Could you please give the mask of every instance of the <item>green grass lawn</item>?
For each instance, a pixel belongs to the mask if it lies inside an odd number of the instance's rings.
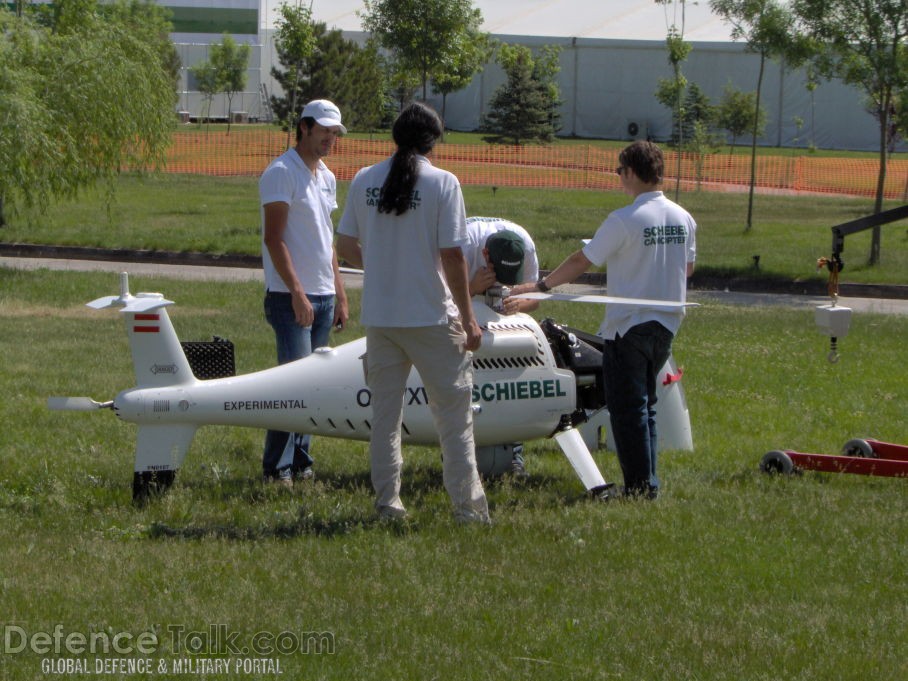
[[[906,638],[908,511],[905,479],[811,473],[789,478],[770,477],[756,470],[762,454],[778,447],[832,454],[854,436],[908,443],[904,349],[908,317],[856,314],[836,365],[827,363],[828,340],[815,331],[812,312],[779,307],[741,308],[712,304],[690,311],[675,344],[691,415],[695,451],[662,453],[663,494],[657,502],[598,504],[584,498],[580,482],[551,440],[527,443],[528,483],[489,483],[487,488],[494,524],[489,528],[459,527],[452,522],[435,448],[405,448],[404,497],[413,518],[404,525],[381,525],[374,520],[365,443],[320,438],[315,443],[318,477],[312,486],[286,494],[258,483],[262,431],[210,426],[199,431],[175,485],[165,497],[138,509],[130,499],[135,428],[108,413],[52,413],[44,405],[49,395],[86,395],[105,400],[134,383],[123,324],[116,313],[89,311],[84,302],[116,291],[116,278],[108,274],[21,272],[0,268],[0,347],[3,351],[0,456],[0,608],[5,626],[28,632],[153,633],[159,642],[149,659],[156,665],[212,657],[191,652],[220,624],[244,646],[263,633],[289,645],[315,634],[322,645],[261,655],[291,679],[556,679],[899,680],[907,677]],[[239,373],[272,365],[272,334],[262,318],[260,284],[230,284],[133,277],[132,291],[155,290],[176,301],[170,316],[182,340],[227,336],[235,343]],[[44,677],[41,664],[65,658],[148,659],[138,654],[89,656],[6,650],[0,658],[0,678],[14,681]],[[593,331],[602,308],[549,302],[537,314]],[[612,453],[594,454],[607,479],[619,475]],[[274,677],[234,669],[201,677],[242,679]],[[215,657],[234,663],[245,656],[214,647]],[[359,335],[355,325],[334,340],[339,343]]]
[[[159,174],[145,177],[123,174],[116,186],[116,194],[108,209],[104,191],[88,191],[76,201],[56,203],[44,214],[19,215],[0,231],[1,241],[66,245],[255,254],[260,253],[260,222],[256,178]],[[681,202],[698,220],[698,273],[729,277],[761,277],[791,281],[826,280],[827,272],[816,272],[816,259],[831,254],[831,227],[872,213],[871,200],[832,196],[756,196],[752,230],[745,231],[747,194],[693,192],[681,194]],[[609,212],[627,203],[629,198],[617,192],[500,188],[465,186],[464,193],[469,215],[501,216],[525,226],[535,238],[543,269],[551,269],[589,238]],[[882,226],[882,263],[868,268],[870,231],[847,236],[843,257],[846,267],[841,276],[842,282],[908,284],[908,227],[905,221]],[[339,205],[343,207],[348,184],[339,183]],[[759,255],[759,270],[754,269],[754,256]]]

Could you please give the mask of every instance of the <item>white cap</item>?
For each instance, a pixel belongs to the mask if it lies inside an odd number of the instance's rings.
[[[319,100],[314,100],[305,105],[301,114],[300,119],[308,117],[315,119],[316,123],[325,127],[336,127],[340,128],[341,134],[346,134],[347,130],[341,123],[341,114],[339,109],[335,104],[328,100],[321,99]]]

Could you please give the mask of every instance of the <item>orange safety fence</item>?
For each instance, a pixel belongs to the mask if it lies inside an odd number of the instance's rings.
[[[618,149],[605,149],[589,145],[523,146],[443,144],[436,146],[433,162],[457,175],[463,185],[472,185],[577,189],[620,189],[614,170],[617,165]],[[279,131],[236,127],[231,132],[179,131],[174,133],[165,168],[167,172],[212,175],[259,175],[271,160],[287,149],[288,135]],[[761,192],[838,194],[875,197],[879,164],[877,159],[759,155],[756,164],[756,188]],[[680,174],[682,186],[688,189],[700,188],[707,191],[746,191],[750,183],[751,161],[749,154],[710,154],[701,156],[682,152]],[[393,142],[340,137],[328,163],[340,181],[350,180],[358,169],[388,157],[394,150]],[[886,198],[905,200],[908,196],[908,160],[889,159],[884,193]],[[678,175],[678,153],[665,149],[666,186],[672,186]]]

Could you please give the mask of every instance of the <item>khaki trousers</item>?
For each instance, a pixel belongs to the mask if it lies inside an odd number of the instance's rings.
[[[452,320],[449,324],[423,327],[367,327],[367,384],[371,392],[372,424],[370,443],[371,475],[376,495],[376,506],[404,509],[400,496],[402,460],[401,449],[401,428],[406,382],[412,367],[416,368],[424,384],[442,452],[444,485],[453,503],[455,516],[461,520],[487,522],[489,517],[486,497],[476,467],[471,405],[472,381],[471,353],[463,349],[465,335],[459,320]]]

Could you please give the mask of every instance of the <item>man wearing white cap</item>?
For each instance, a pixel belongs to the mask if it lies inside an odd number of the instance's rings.
[[[333,243],[334,231],[331,214],[337,207],[335,176],[321,159],[331,153],[337,137],[346,133],[338,107],[328,100],[315,100],[306,104],[297,123],[295,145],[271,163],[258,181],[262,211],[262,252],[266,291],[264,303],[265,316],[275,332],[278,364],[283,364],[309,355],[315,348],[327,345],[331,328],[343,329],[348,319],[348,305]],[[263,478],[291,488],[294,478],[307,479],[313,476],[309,435],[268,430],[263,457]]]

